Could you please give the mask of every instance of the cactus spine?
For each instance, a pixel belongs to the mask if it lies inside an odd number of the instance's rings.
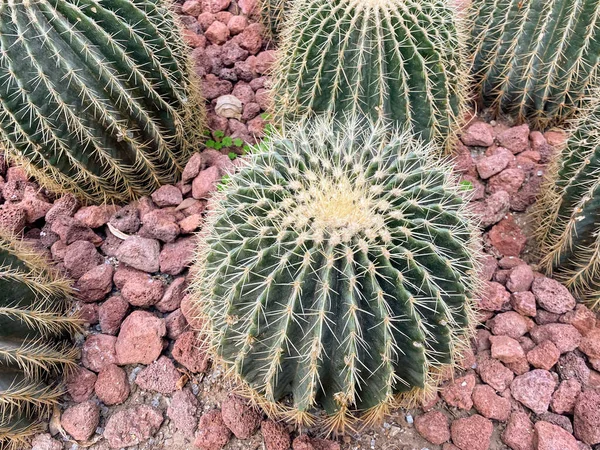
[[[201,129],[200,97],[188,66],[188,59],[174,19],[165,0],[8,0],[0,2],[0,143],[14,160],[23,165],[42,184],[56,192],[72,192],[82,199],[94,202],[106,200],[123,201],[148,193],[165,183],[174,182],[192,148]]]
[[[272,38],[277,38],[281,29],[283,23],[289,11],[291,0],[260,0],[258,8],[260,12],[262,21]]]
[[[543,1],[501,0],[474,0],[467,17],[474,17],[471,30],[470,50],[473,55],[472,71],[482,103],[495,108],[500,112],[516,116],[520,120],[530,121],[536,127],[542,129],[558,124],[573,115],[581,103],[581,99],[588,95],[590,86],[597,85],[600,48],[600,3],[596,0],[547,0]]]
[[[0,235],[0,449],[25,449],[25,440],[40,430],[38,417],[47,413],[63,393],[61,385],[54,381],[58,376],[73,367],[78,353],[69,343],[69,338],[80,329],[76,320],[67,316],[71,294],[69,283],[47,268],[48,262],[38,255],[26,244],[6,235]]]
[[[467,81],[460,28],[455,10],[444,0],[304,0],[292,2],[288,13],[290,16],[281,34],[280,59],[274,70],[273,81],[274,114],[283,122],[315,113],[333,115],[362,113],[375,120],[384,117],[395,126],[404,127],[409,126],[425,140],[434,140],[443,145],[449,142],[447,138],[459,129],[458,122],[462,117]]]
[[[216,358],[241,379],[248,392],[270,414],[310,424],[315,406],[322,405],[330,416],[326,422],[332,429],[342,429],[356,411],[364,411],[366,420],[378,418],[399,401],[409,403],[431,393],[441,372],[455,364],[472,325],[471,296],[476,286],[474,238],[475,230],[447,166],[434,158],[432,148],[414,140],[409,132],[398,133],[381,124],[374,126],[352,120],[341,124],[322,117],[315,122],[303,122],[264,143],[213,201],[198,253],[192,292]],[[291,394],[294,406],[285,407],[279,401]]]
[[[536,234],[540,244],[541,266],[549,273],[555,272],[556,277],[595,307],[600,306],[600,280],[598,276],[600,269],[600,132],[600,97],[591,102],[590,110],[576,121],[574,129],[565,146],[552,162],[542,196],[536,204],[536,223],[540,224]]]

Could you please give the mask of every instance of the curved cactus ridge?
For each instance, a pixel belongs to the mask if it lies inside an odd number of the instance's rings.
[[[48,262],[25,243],[11,236],[0,234],[0,449],[5,450],[26,449],[25,440],[41,430],[39,417],[48,413],[63,393],[63,387],[55,380],[74,367],[78,352],[70,343],[70,337],[81,329],[77,320],[67,315],[70,307],[71,292],[69,283],[47,268]]]
[[[4,147],[12,159],[23,165],[41,184],[57,193],[70,192],[87,201],[100,202],[105,200],[124,201],[146,194],[163,184],[175,182],[202,131],[202,102],[175,19],[165,0],[8,0],[0,2],[0,147]]]
[[[598,275],[600,267],[600,96],[589,102],[589,110],[574,122],[573,130],[564,147],[551,163],[541,197],[535,205],[535,223],[539,224],[537,231],[537,238],[540,245],[541,265],[548,273],[552,273],[594,307],[600,306],[600,279]]]
[[[581,104],[581,99],[589,95],[590,87],[598,85],[598,69],[600,61],[600,3],[596,0],[554,0],[534,1],[512,0],[474,0],[466,16],[472,18],[470,52],[473,56],[472,73],[478,86],[477,91],[484,106],[496,108],[500,112],[515,116],[522,121],[527,120],[540,130],[559,124],[573,115]]]
[[[276,39],[278,37],[279,33],[289,11],[291,0],[260,0],[257,7],[260,12],[262,21],[264,25],[271,37]]]
[[[280,38],[279,59],[273,70],[273,114],[282,123],[312,114],[325,114],[342,117],[344,113],[368,115],[373,121],[384,117],[397,127],[410,127],[426,141],[433,140],[442,147],[448,147],[463,118],[468,81],[461,24],[455,9],[445,0],[303,0],[290,3],[287,21]]]
[[[338,431],[359,415],[368,422],[379,419],[395,404],[412,404],[431,394],[442,372],[456,364],[473,325],[471,296],[477,287],[475,230],[449,166],[436,160],[430,147],[414,140],[410,132],[391,132],[388,126],[349,119],[344,124],[321,118],[301,123],[272,138],[248,158],[240,172],[233,175],[213,201],[199,246],[192,292],[198,314],[206,325],[207,339],[215,355],[244,386],[244,391],[270,414],[304,424],[313,422],[315,408],[320,404],[329,415],[323,424]],[[288,395],[294,399],[289,407],[279,401]]]

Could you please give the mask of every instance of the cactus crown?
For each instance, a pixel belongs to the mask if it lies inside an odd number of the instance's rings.
[[[425,140],[434,140],[443,146],[448,143],[463,116],[464,100],[468,78],[464,62],[463,39],[457,14],[445,0],[308,0],[292,2],[288,7],[286,24],[281,33],[280,58],[274,69],[273,80],[274,115],[282,122],[313,114],[343,115],[347,113],[368,115],[373,120],[385,118],[398,128],[410,127]]]
[[[225,189],[213,200],[197,256],[196,277],[192,290],[216,357],[242,381],[247,391],[270,414],[311,423],[313,409],[321,404],[330,415],[326,424],[333,429],[343,428],[356,410],[367,411],[367,419],[380,418],[397,400],[414,401],[431,392],[441,371],[455,364],[472,324],[470,296],[476,288],[474,238],[475,232],[448,166],[432,158],[432,150],[406,133],[390,133],[386,126],[351,120],[343,124],[324,118],[299,124],[263,144],[263,149],[251,155],[239,173],[232,175]],[[285,406],[277,402],[291,394],[294,406]]]
[[[573,122],[573,130],[565,146],[554,158],[549,168],[546,182],[535,208],[535,223],[539,224],[537,231],[537,238],[540,245],[541,265],[549,273],[555,272],[556,277],[595,307],[600,306],[600,284],[598,276],[600,269],[600,209],[599,205],[600,193],[600,112],[600,95],[589,101],[589,109],[578,119]]]
[[[187,53],[166,0],[10,0],[0,2],[0,144],[12,159],[24,166],[41,184],[57,193],[72,192],[82,199],[95,202],[105,200],[124,201],[150,192],[162,184],[173,182],[195,145],[201,129],[200,97],[188,63]]]
[[[528,1],[516,0],[473,0],[470,11],[466,15],[472,17],[470,51],[473,55],[472,71],[482,103],[487,107],[491,106],[502,112],[530,122],[538,128],[543,129],[560,123],[574,114],[585,96],[589,95],[589,88],[598,84],[598,69],[600,65],[600,3],[596,0],[584,0],[576,2],[565,2],[561,0]]]
[[[47,413],[63,393],[62,387],[54,381],[60,375],[74,367],[78,352],[69,344],[69,338],[81,329],[78,321],[67,316],[70,306],[71,290],[68,282],[46,268],[48,262],[38,255],[27,245],[10,236],[0,235],[0,449],[25,449],[25,439],[40,431],[39,416]]]

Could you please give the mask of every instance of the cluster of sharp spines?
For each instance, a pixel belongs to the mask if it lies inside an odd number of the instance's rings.
[[[413,132],[426,140],[433,140],[443,147],[449,143],[463,117],[468,79],[465,67],[463,27],[452,7],[442,0],[410,1],[305,0],[292,2],[286,12],[287,18],[280,37],[279,57],[274,70],[273,111],[278,122],[285,124],[306,116],[324,114],[341,118],[345,113],[366,115],[375,120],[385,118],[396,127],[412,127]]]
[[[277,40],[277,39],[285,21],[290,8],[290,6],[293,0],[260,0],[257,6],[261,15],[261,20],[271,38]]]
[[[64,390],[57,380],[74,367],[79,352],[70,344],[70,338],[80,331],[80,322],[69,315],[72,292],[68,281],[62,278],[49,267],[46,259],[38,254],[27,244],[10,235],[0,234],[0,449],[24,449],[26,439],[43,429],[40,425],[39,416],[47,414],[59,400]]]
[[[598,202],[600,195],[600,129],[598,125],[600,118],[600,95],[588,101],[589,107],[580,118],[574,121],[571,133],[565,145],[555,157],[549,168],[547,179],[535,208],[535,220],[539,225],[536,236],[540,244],[541,266],[560,280],[596,308],[600,302],[600,284],[598,276],[600,269],[600,206]]]
[[[574,115],[582,104],[582,100],[590,94],[590,89],[598,85],[598,76],[600,45],[600,4],[595,0],[571,1],[553,0],[541,1],[501,0],[474,0],[467,16],[472,18],[470,48],[473,57],[472,72],[477,84],[477,91],[484,106],[492,106],[500,112],[528,121],[542,129],[559,124]]]
[[[201,110],[190,111],[199,105],[199,96],[175,19],[165,2],[152,0],[113,0],[101,3],[94,0],[31,0],[24,2],[1,2],[0,10],[0,138],[9,155],[22,164],[42,183],[56,192],[70,191],[87,200],[127,200],[149,192],[161,184],[174,182],[195,142]]]
[[[290,127],[284,134],[271,138],[263,150],[250,156],[240,173],[232,175],[224,191],[213,200],[199,249],[193,290],[215,354],[268,412],[298,421],[311,421],[314,407],[320,403],[329,413],[328,426],[342,428],[358,409],[378,417],[401,397],[413,401],[433,389],[440,371],[455,364],[471,324],[470,296],[476,288],[473,234],[475,230],[447,166],[437,161],[409,133],[395,134],[386,142],[389,128],[351,121],[342,125],[324,118]],[[277,401],[292,393],[294,406],[286,409]],[[316,178],[319,192],[332,196],[310,196]],[[309,220],[301,220],[302,210]],[[316,219],[323,212],[325,220]],[[344,233],[352,225],[352,233]]]

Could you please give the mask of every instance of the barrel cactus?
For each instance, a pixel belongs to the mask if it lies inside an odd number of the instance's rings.
[[[174,182],[201,131],[200,97],[174,17],[166,0],[26,0],[0,2],[0,144],[13,160],[23,165],[40,183],[56,192],[71,192],[88,201],[127,200],[150,192],[162,184]]]
[[[598,275],[600,268],[600,128],[600,96],[592,102],[590,110],[575,122],[575,126],[565,146],[552,163],[546,183],[542,191],[543,195],[536,204],[537,237],[540,244],[541,266],[549,273],[555,272],[555,276],[595,307],[600,306],[600,279]]]
[[[369,115],[374,121],[383,118],[400,127],[410,127],[425,140],[433,140],[445,146],[458,128],[458,122],[463,115],[464,101],[468,79],[463,56],[464,48],[456,11],[446,0],[303,0],[292,2],[288,12],[289,16],[280,38],[279,60],[274,69],[273,80],[274,115],[282,123],[312,114],[342,115],[346,113]]]
[[[470,51],[473,55],[472,73],[478,86],[478,93],[484,106],[496,108],[500,112],[514,116],[522,121],[526,120],[538,128],[543,129],[558,124],[573,115],[593,84],[597,86],[600,48],[600,3],[596,0],[569,1],[557,0],[531,1],[515,0],[473,0],[471,10],[467,15],[473,18]]]
[[[431,148],[413,138],[409,132],[391,132],[386,125],[350,120],[337,124],[327,117],[301,122],[273,136],[248,158],[239,172],[232,175],[212,203],[197,255],[192,293],[198,314],[203,319],[214,356],[238,377],[245,391],[272,415],[310,424],[319,405],[329,414],[324,423],[338,430],[363,411],[362,420],[379,418],[394,405],[414,402],[432,393],[442,372],[456,364],[473,324],[471,298],[476,286],[475,229],[448,167],[433,157]]]
[[[281,29],[282,25],[289,10],[291,0],[260,0],[258,8],[260,12],[262,21],[271,37],[273,38],[277,38]]]
[[[47,268],[48,262],[28,245],[2,233],[0,237],[0,449],[23,449],[25,440],[40,429],[38,417],[47,413],[63,393],[61,385],[55,381],[59,376],[74,367],[78,353],[69,340],[80,328],[78,321],[69,315],[71,293],[69,282],[63,279],[51,269]]]

